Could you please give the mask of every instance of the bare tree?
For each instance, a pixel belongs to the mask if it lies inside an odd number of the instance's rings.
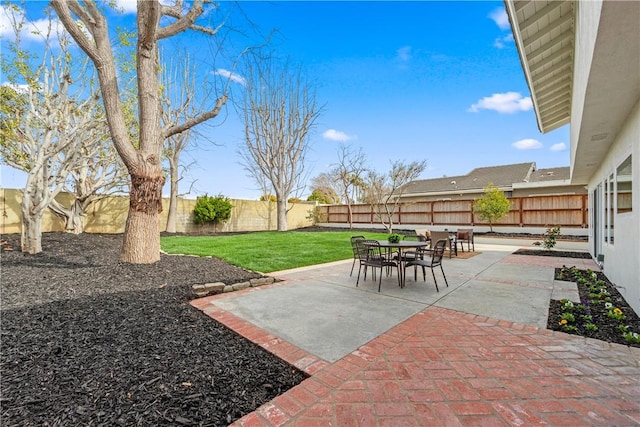
[[[3,163],[27,173],[21,208],[22,224],[21,250],[32,254],[41,252],[41,228],[42,216],[65,186],[70,173],[79,173],[80,165],[93,162],[94,153],[84,150],[99,140],[100,114],[97,92],[90,86],[86,61],[74,70],[74,63],[68,50],[70,39],[63,34],[54,34],[52,20],[48,21],[48,28],[40,33],[46,43],[38,66],[32,67],[31,60],[35,57],[21,48],[21,30],[24,24],[24,16],[18,8],[13,8],[7,17],[11,20],[16,39],[10,46],[12,60],[3,56],[2,71],[8,76],[11,86],[3,90],[11,104],[18,108],[12,120],[3,122],[0,149]]]
[[[208,86],[203,81],[197,81],[196,76],[192,71],[195,67],[189,55],[185,54],[178,56],[178,62],[171,61],[167,66],[162,74],[163,98],[164,107],[162,113],[162,121],[165,129],[184,123],[198,116],[204,110],[203,103],[212,95],[204,88]],[[190,144],[195,133],[193,127],[180,133],[169,136],[165,142],[165,157],[169,164],[170,190],[169,206],[166,227],[167,232],[176,233],[177,204],[179,191],[179,182],[182,178],[180,171],[181,164],[180,159],[182,153]],[[226,93],[231,80],[228,79],[223,91],[223,95],[216,98],[216,103],[212,111],[215,111],[217,116],[227,100]]]
[[[340,195],[343,202],[347,205],[348,213],[349,228],[352,228],[353,220],[352,206],[356,200],[358,191],[362,189],[364,182],[364,175],[366,171],[366,157],[361,148],[356,150],[341,143],[338,153],[338,162],[333,168],[331,173],[340,189]]]
[[[76,234],[84,233],[84,221],[89,207],[94,203],[113,194],[125,192],[127,185],[127,172],[110,139],[104,115],[95,117],[92,127],[88,130],[77,148],[80,152],[75,165],[70,172],[70,177],[65,185],[64,191],[74,196],[68,206],[54,198],[48,207],[65,221],[65,231]]]
[[[380,221],[388,232],[392,234],[394,225],[393,218],[397,211],[401,198],[406,188],[406,184],[415,179],[423,172],[426,167],[426,161],[416,161],[406,164],[400,161],[393,161],[391,169],[386,175],[372,170],[368,171],[365,184],[365,200],[372,206],[376,216]]]
[[[245,145],[240,152],[245,168],[258,184],[268,183],[276,197],[277,213],[277,231],[287,231],[287,200],[292,193],[304,187],[306,153],[309,147],[309,134],[322,109],[316,103],[315,93],[307,82],[303,80],[300,69],[291,72],[286,64],[280,68],[272,58],[262,61],[254,60],[249,67],[245,93],[243,114],[245,133]]]
[[[65,27],[79,46],[93,62],[97,70],[104,106],[112,140],[131,177],[129,214],[126,222],[121,261],[132,263],[154,263],[160,259],[159,215],[162,209],[162,189],[165,179],[162,169],[162,152],[165,140],[217,115],[218,111],[214,108],[180,124],[167,128],[161,125],[162,108],[159,72],[159,42],[191,29],[213,35],[219,30],[199,25],[195,22],[204,12],[204,0],[195,0],[186,4],[181,0],[176,0],[173,5],[163,5],[157,0],[137,0],[137,13],[136,75],[137,79],[139,136],[137,144],[128,132],[123,105],[119,92],[116,65],[107,19],[94,0],[51,0],[51,4]]]

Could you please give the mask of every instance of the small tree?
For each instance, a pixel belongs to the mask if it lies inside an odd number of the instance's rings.
[[[194,209],[194,222],[201,225],[209,223],[214,223],[214,229],[219,223],[223,223],[229,220],[233,206],[229,198],[221,195],[213,196],[203,195],[205,196],[198,197]]]
[[[357,151],[345,145],[341,145],[338,152],[338,162],[331,171],[330,173],[339,189],[339,194],[343,201],[347,205],[349,228],[351,229],[353,225],[353,215],[352,206],[355,201],[357,196],[365,184],[364,177],[366,170],[366,156],[360,147]]]
[[[490,227],[490,231],[493,232],[492,225],[506,216],[510,210],[511,204],[502,191],[499,190],[496,186],[490,183],[484,188],[484,193],[483,197],[474,201],[473,210],[478,215],[480,219],[488,222]]]
[[[394,216],[397,212],[402,196],[406,190],[406,184],[414,180],[423,172],[426,167],[426,161],[415,161],[408,164],[401,161],[391,161],[392,168],[387,174],[379,173],[373,170],[368,171],[365,182],[364,191],[365,193],[364,200],[370,204],[376,216],[385,228],[388,233],[393,233],[394,220]]]
[[[334,204],[339,201],[339,197],[329,188],[317,188],[312,191],[312,193],[307,197],[307,201],[314,201],[323,204]]]

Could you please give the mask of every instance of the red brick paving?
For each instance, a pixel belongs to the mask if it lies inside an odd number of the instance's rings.
[[[310,375],[305,381],[235,422],[233,426],[394,426],[595,426],[599,425],[640,426],[640,349],[583,338],[516,323],[435,307],[428,307],[335,363],[331,364],[209,303],[225,295],[217,295],[196,300],[192,304],[212,317]],[[546,257],[510,255],[503,262],[562,267],[566,259],[551,261]],[[593,268],[593,263],[578,265],[571,260],[578,268]]]

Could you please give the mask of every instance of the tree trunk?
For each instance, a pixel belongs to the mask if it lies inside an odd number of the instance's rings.
[[[32,197],[26,190],[23,195],[23,199],[21,208],[22,212],[21,243],[21,251],[31,254],[36,254],[42,252],[41,236],[42,234],[42,211],[36,209],[31,213],[30,211],[33,204],[32,201]]]
[[[287,231],[288,226],[287,223],[287,204],[286,200],[282,200],[281,198],[277,198],[277,231]]]
[[[84,217],[86,216],[84,206],[80,200],[76,200],[71,208],[70,214],[66,221],[65,231],[71,233],[76,234],[80,234],[84,232]]]
[[[84,203],[78,199],[76,199],[70,209],[68,209],[54,199],[49,205],[49,208],[57,215],[65,221],[65,232],[75,234],[80,234],[84,232],[84,217],[86,216],[85,212],[86,208]]]
[[[160,232],[159,221],[162,208],[162,189],[164,182],[164,176],[146,177],[132,175],[131,180],[130,205],[125,229],[123,246],[120,261],[127,263],[144,264],[151,264],[160,260]]]
[[[168,213],[166,228],[166,233],[176,233],[177,211],[178,187],[178,172],[176,167],[171,167],[170,172],[170,195]]]

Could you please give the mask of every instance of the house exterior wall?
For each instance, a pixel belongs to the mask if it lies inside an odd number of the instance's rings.
[[[576,28],[574,66],[572,86],[572,105],[570,131],[571,146],[571,165],[572,171],[575,164],[577,148],[576,140],[578,141],[581,126],[585,103],[587,86],[592,63],[602,7],[602,0],[593,0],[595,1],[576,2]]]
[[[618,288],[620,292],[637,313],[640,313],[640,130],[640,99],[625,122],[607,155],[589,180],[590,208],[598,205],[598,220],[593,224],[593,215],[590,215],[590,249],[593,255],[597,256],[598,252],[604,255],[603,271],[606,275]],[[598,195],[598,200],[594,200],[594,190],[601,184],[604,189],[604,183],[612,174],[615,178],[617,168],[630,154],[632,159],[632,212],[617,213],[614,196],[613,227],[613,243],[605,240],[604,212],[605,198],[601,191]]]
[[[512,194],[513,197],[523,197],[547,195],[551,195],[574,194],[578,195],[583,194],[587,194],[587,190],[584,185],[566,185],[564,186],[543,187],[521,188],[514,188]]]

